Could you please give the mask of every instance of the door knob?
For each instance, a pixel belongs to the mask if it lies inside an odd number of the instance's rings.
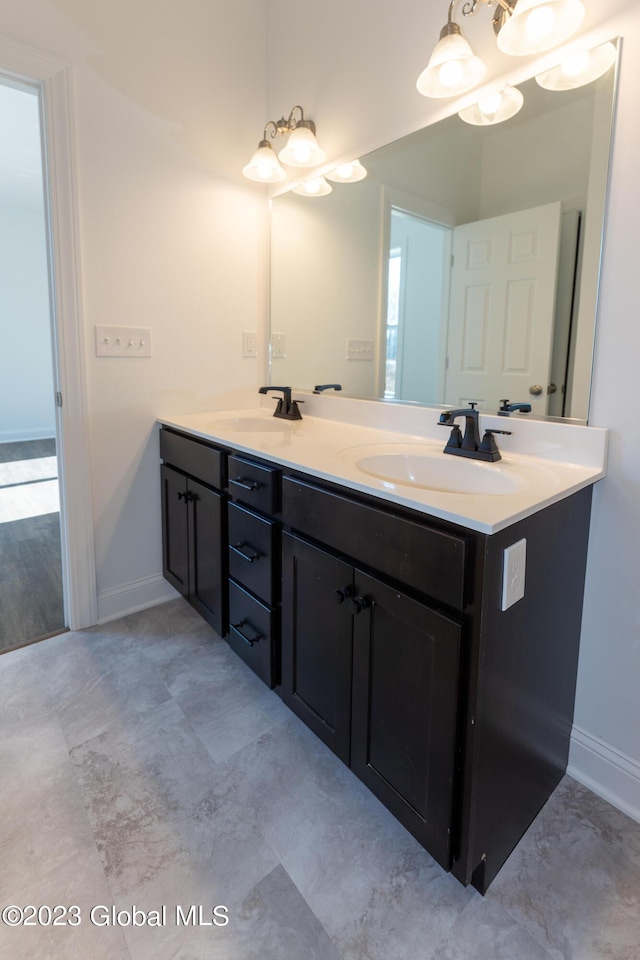
[[[540,396],[543,392],[543,388],[540,384],[536,384],[529,387],[529,393],[534,396]]]
[[[340,604],[347,600],[352,596],[353,590],[351,584],[343,588],[335,590],[335,600],[337,604]]]
[[[555,383],[551,383],[548,385],[547,392],[549,395],[553,394],[557,391],[558,387]]]
[[[369,598],[357,596],[349,600],[348,604],[350,611],[353,615],[357,615],[372,605]]]

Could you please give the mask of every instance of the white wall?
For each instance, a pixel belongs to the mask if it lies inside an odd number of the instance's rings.
[[[590,0],[583,31],[600,40],[618,34],[624,37],[609,205],[606,229],[591,413],[591,423],[611,429],[609,476],[595,488],[571,771],[640,819],[640,608],[636,600],[640,564],[640,444],[635,426],[640,341],[640,325],[637,321],[637,235],[640,218],[640,192],[636,172],[640,146],[637,99],[640,88],[640,8],[635,0],[611,0],[606,5]],[[323,0],[322,4],[302,4],[297,0],[270,0],[267,36],[272,43],[294,23],[298,36],[313,36],[313,44],[288,45],[286,56],[272,58],[269,71],[268,115],[278,116],[290,104],[301,102],[318,127],[318,136],[332,160],[353,158],[454,111],[453,105],[421,98],[414,86],[446,18],[446,5],[437,0],[400,0],[393,4],[372,4],[367,0]],[[465,22],[465,32],[479,54],[489,63],[487,89],[504,75],[515,81],[532,72],[528,58],[508,58],[496,50],[488,11],[483,10]]]
[[[99,613],[102,618],[170,594],[162,578],[158,454],[154,420],[160,414],[218,406],[229,391],[254,390],[258,384],[258,362],[241,359],[241,331],[261,329],[264,315],[264,191],[243,179],[240,171],[264,124],[265,30],[263,0],[112,0],[108,3],[88,3],[84,0],[0,0],[0,33],[6,38],[44,51],[72,65],[75,94],[79,215]],[[145,360],[96,359],[93,348],[95,324],[151,326],[153,333],[153,358]]]
[[[55,414],[47,262],[43,208],[32,205],[18,206],[0,202],[0,334],[2,345],[0,352],[0,443],[55,436]]]

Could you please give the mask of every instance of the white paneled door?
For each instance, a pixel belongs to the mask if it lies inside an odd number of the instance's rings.
[[[497,411],[500,399],[531,403],[533,413],[543,414],[547,412],[560,236],[561,206],[559,202],[455,227],[454,234],[445,391],[445,403],[464,406],[470,401],[478,401],[481,408]]]

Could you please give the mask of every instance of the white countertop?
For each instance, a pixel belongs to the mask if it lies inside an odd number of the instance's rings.
[[[396,452],[401,454],[426,453],[439,459],[449,433],[437,424],[440,409],[355,400],[339,397],[305,395],[293,393],[305,400],[302,421],[288,421],[272,417],[274,397],[267,398],[254,408],[159,417],[162,424],[293,469],[490,535],[593,483],[605,475],[608,430],[574,424],[526,420],[521,417],[480,416],[480,431],[492,427],[511,431],[511,435],[496,437],[503,458],[495,463],[480,463],[446,455],[446,461],[455,461],[464,470],[500,471],[519,485],[515,492],[494,494],[461,493],[391,482],[363,472],[356,463],[368,454]]]

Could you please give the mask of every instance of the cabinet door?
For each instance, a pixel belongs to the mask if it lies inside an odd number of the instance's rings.
[[[189,597],[189,562],[187,509],[188,505],[186,496],[187,486],[187,476],[162,464],[161,469],[162,499],[163,576],[184,596]]]
[[[333,556],[286,533],[283,538],[282,685],[283,700],[345,763],[349,764],[350,740],[352,647],[353,617],[345,602],[352,590],[353,568]]]
[[[457,623],[366,575],[355,571],[355,605],[361,610],[354,618],[354,668],[351,767],[359,777],[445,868],[449,869],[461,626]]]
[[[188,530],[189,548],[189,600],[202,617],[222,635],[226,632],[226,596],[223,590],[222,519],[222,509],[223,503],[221,495],[190,478],[188,482],[189,518]]]

